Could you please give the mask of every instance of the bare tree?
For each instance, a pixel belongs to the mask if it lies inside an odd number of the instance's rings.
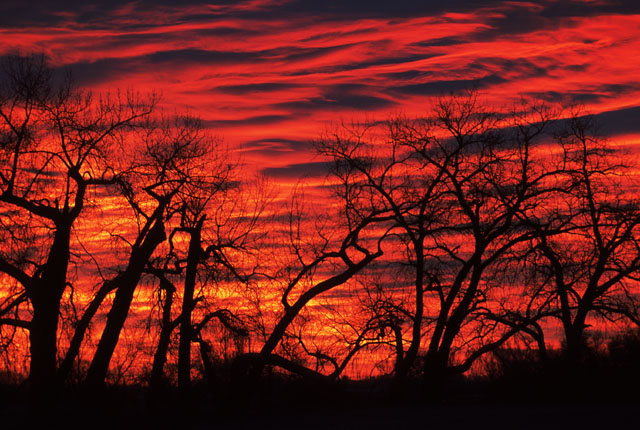
[[[117,154],[122,148],[123,132],[151,112],[153,102],[144,104],[132,95],[95,99],[90,93],[77,90],[67,81],[57,84],[43,57],[27,57],[11,56],[4,60],[0,106],[2,159],[0,169],[1,202],[6,211],[14,211],[10,221],[5,215],[3,233],[9,242],[0,259],[0,271],[16,280],[22,285],[33,311],[32,320],[12,322],[29,329],[30,349],[30,381],[34,392],[44,401],[55,380],[56,366],[58,318],[63,294],[69,284],[67,277],[71,256],[72,229],[88,201],[93,199],[92,191],[97,187],[113,186],[119,181],[119,175],[110,160],[119,159]],[[14,219],[28,229],[15,229]]]
[[[280,367],[292,372],[312,377],[325,377],[321,374],[306,367],[297,361],[296,357],[287,357],[287,343],[289,339],[297,339],[293,320],[301,317],[308,304],[322,295],[348,282],[372,262],[383,254],[380,244],[382,239],[386,234],[371,239],[368,234],[371,229],[379,225],[384,229],[384,224],[390,220],[388,214],[377,209],[367,212],[350,205],[350,198],[342,193],[349,192],[349,187],[343,182],[335,184],[334,190],[340,197],[333,208],[324,207],[325,210],[339,210],[339,216],[314,216],[306,211],[303,194],[298,192],[294,195],[288,217],[287,241],[290,259],[281,267],[273,278],[282,282],[280,301],[282,308],[271,329],[266,328],[264,342],[259,353],[249,353],[239,356],[236,361],[237,366],[252,369],[249,374],[256,375],[267,365]]]
[[[571,115],[565,122],[566,126],[556,137],[562,153],[561,160],[565,184],[563,192],[556,195],[557,212],[554,218],[527,218],[538,236],[532,244],[531,257],[536,269],[536,289],[532,296],[542,300],[546,312],[558,318],[562,325],[565,338],[566,357],[572,365],[578,364],[586,348],[585,330],[596,316],[616,324],[620,319],[639,324],[638,302],[632,290],[637,286],[640,265],[640,202],[637,197],[637,186],[625,176],[633,166],[604,139],[598,135],[593,118],[579,112]],[[561,234],[557,234],[560,229],[552,226],[562,225]]]
[[[180,316],[173,318],[172,312],[174,299],[175,294],[177,290],[173,283],[168,280],[165,273],[159,272],[157,274],[160,284],[158,291],[158,299],[161,305],[162,314],[160,324],[160,332],[153,359],[151,372],[149,380],[149,384],[152,391],[157,392],[162,385],[164,378],[164,368],[166,361],[171,339],[171,334],[180,322]]]
[[[359,208],[374,208],[391,214],[393,223],[385,243],[393,250],[387,253],[401,265],[411,269],[413,281],[413,302],[395,300],[395,306],[385,306],[391,318],[394,313],[408,317],[410,328],[394,332],[398,349],[396,375],[402,377],[408,373],[426,342],[424,374],[435,381],[450,371],[467,371],[477,358],[523,331],[535,336],[539,328],[535,318],[507,318],[500,309],[492,280],[492,268],[530,241],[537,233],[525,227],[521,214],[532,212],[540,201],[553,196],[559,171],[546,169],[537,147],[551,137],[550,125],[556,116],[544,106],[525,103],[501,115],[479,102],[477,92],[462,95],[439,99],[432,117],[420,120],[398,118],[387,122],[347,128],[322,140],[318,146],[321,153],[332,157],[339,165],[338,178],[349,177],[349,205]],[[402,282],[401,271],[396,271],[395,283]],[[408,333],[410,340],[405,351],[403,337]]]
[[[530,328],[534,321],[523,319],[515,322],[503,318],[498,313],[496,289],[492,284],[491,270],[499,262],[537,234],[524,227],[520,213],[535,211],[539,202],[553,196],[558,171],[547,168],[539,148],[549,137],[550,125],[556,116],[544,106],[524,103],[505,115],[499,115],[479,103],[475,93],[464,96],[441,100],[436,107],[435,123],[447,138],[441,138],[435,132],[431,146],[418,151],[426,163],[440,166],[444,171],[447,198],[451,203],[444,232],[434,236],[428,254],[433,265],[439,266],[430,272],[433,280],[429,290],[437,309],[425,356],[425,377],[437,384],[448,371],[462,372],[468,370],[476,359],[499,346],[516,334]],[[452,363],[456,350],[463,356]]]
[[[197,118],[185,116],[169,120],[164,118],[149,121],[145,126],[142,138],[142,149],[135,156],[136,161],[126,180],[121,181],[124,193],[139,222],[138,234],[131,246],[130,257],[125,269],[119,275],[113,304],[107,316],[106,324],[87,374],[87,385],[100,387],[105,381],[111,359],[128,314],[139,281],[158,246],[166,240],[166,223],[183,211],[184,199],[180,197],[194,188],[212,184],[218,187],[226,186],[227,176],[223,173],[229,169],[223,164],[214,167],[210,162],[212,154],[216,155],[215,142],[205,135]]]
[[[336,175],[346,186],[347,204],[360,210],[377,211],[390,214],[394,223],[393,235],[400,240],[394,243],[402,248],[391,257],[403,252],[413,270],[413,309],[407,312],[411,323],[409,347],[405,352],[398,350],[395,374],[401,378],[407,374],[415,362],[422,342],[424,306],[424,294],[429,282],[425,268],[425,255],[428,238],[442,228],[441,220],[447,216],[447,207],[444,201],[444,167],[433,163],[426,164],[416,155],[421,150],[428,150],[421,145],[430,145],[430,126],[426,121],[399,118],[383,123],[345,126],[322,139],[316,145],[319,152],[336,160]],[[396,333],[396,344],[404,345],[402,330]],[[378,317],[371,321],[380,321]]]

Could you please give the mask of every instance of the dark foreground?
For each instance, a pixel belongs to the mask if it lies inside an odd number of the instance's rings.
[[[172,388],[152,396],[147,389],[138,386],[112,387],[99,394],[73,389],[64,391],[53,401],[49,412],[36,414],[29,411],[25,387],[8,385],[0,385],[0,429],[166,429],[470,429],[610,429],[637,428],[640,424],[640,386],[630,379],[626,382],[594,378],[589,380],[582,378],[569,386],[541,379],[535,381],[526,379],[493,381],[461,379],[449,382],[437,399],[414,380],[399,388],[388,381],[345,381],[327,385],[283,378],[260,383],[251,391],[228,388],[227,392],[212,395],[205,385],[195,385],[189,402],[181,402],[182,397]]]

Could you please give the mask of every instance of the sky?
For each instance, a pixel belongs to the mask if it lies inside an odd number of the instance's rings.
[[[190,112],[201,117],[206,128],[236,149],[251,168],[281,184],[293,184],[305,177],[324,177],[326,162],[314,154],[312,142],[330,126],[342,120],[383,119],[400,114],[412,117],[426,115],[436,97],[476,87],[488,104],[505,105],[520,97],[534,97],[567,106],[578,101],[597,117],[603,131],[619,142],[640,147],[640,0],[545,0],[536,2],[493,0],[257,0],[235,1],[173,0],[0,0],[0,55],[44,53],[54,68],[71,71],[77,85],[98,92],[125,90],[159,93],[167,111]]]
[[[411,116],[425,115],[435,97],[475,87],[489,103],[501,104],[525,95],[565,104],[577,101],[598,117],[604,131],[626,143],[640,143],[640,4],[637,0],[503,1],[334,0],[162,1],[3,0],[0,8],[0,53],[44,53],[56,68],[71,70],[77,85],[99,91],[126,89],[160,93],[165,108],[198,114],[207,128],[243,153],[243,159],[257,171],[283,182],[324,173],[324,162],[313,154],[311,142],[332,124],[342,120],[381,119],[400,114]]]

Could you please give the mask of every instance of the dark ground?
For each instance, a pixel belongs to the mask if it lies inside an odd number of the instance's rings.
[[[0,429],[166,429],[360,429],[534,429],[539,430],[562,429],[640,429],[640,385],[630,380],[627,386],[597,382],[598,378],[582,382],[569,388],[540,378],[536,381],[523,379],[515,380],[502,379],[495,381],[476,381],[461,379],[449,382],[440,399],[435,399],[420,389],[416,381],[391,391],[388,381],[344,382],[330,385],[283,379],[271,380],[252,391],[220,393],[214,400],[205,386],[195,386],[192,394],[196,401],[189,403],[187,413],[182,409],[177,392],[170,389],[160,395],[152,406],[147,390],[139,387],[112,387],[100,395],[70,389],[60,394],[49,412],[37,416],[28,412],[25,387],[0,385]]]

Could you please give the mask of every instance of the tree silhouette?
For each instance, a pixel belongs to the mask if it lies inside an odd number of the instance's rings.
[[[545,163],[538,149],[544,140],[552,137],[551,128],[555,115],[543,106],[524,103],[505,113],[499,114],[480,103],[476,91],[461,95],[442,98],[436,103],[432,118],[415,120],[397,118],[387,122],[347,128],[324,139],[317,146],[320,152],[333,158],[338,165],[337,176],[348,185],[349,206],[389,213],[393,221],[385,244],[393,250],[386,253],[413,272],[413,309],[407,309],[407,302],[385,298],[387,319],[397,321],[389,332],[395,339],[397,354],[396,375],[403,378],[411,369],[421,349],[426,331],[425,375],[436,380],[448,372],[464,372],[482,355],[496,348],[518,333],[536,334],[538,326],[535,318],[508,318],[495,304],[498,299],[493,292],[492,271],[502,260],[529,243],[538,234],[526,227],[521,215],[530,213],[540,202],[554,197],[557,186],[555,181],[561,172]],[[410,329],[397,327],[399,319],[394,314],[408,317]],[[403,345],[407,331],[410,339],[407,350]],[[381,308],[372,306],[372,312],[379,313]],[[455,352],[462,354],[454,363]],[[380,321],[379,316],[369,321]]]
[[[345,127],[319,141],[316,146],[319,152],[334,159],[337,167],[335,173],[348,190],[344,195],[349,197],[348,206],[362,210],[386,212],[394,221],[394,231],[401,239],[398,244],[402,248],[395,253],[404,252],[413,270],[414,294],[413,310],[400,312],[410,315],[411,325],[409,348],[405,351],[403,347],[403,336],[401,330],[394,332],[398,352],[395,373],[400,378],[406,376],[416,360],[423,336],[424,295],[428,282],[424,261],[428,238],[442,227],[437,222],[446,216],[446,205],[442,205],[444,170],[434,164],[425,166],[416,155],[417,145],[424,144],[423,140],[429,138],[429,126],[423,121],[413,121],[403,118],[398,118],[382,124],[378,123]],[[387,317],[392,321],[391,308],[387,307]],[[370,321],[380,322],[380,318],[375,318]]]
[[[640,204],[632,157],[597,134],[592,117],[577,111],[554,110],[542,102],[521,100],[509,108],[483,104],[475,90],[436,99],[425,118],[398,116],[386,121],[340,124],[315,142],[316,153],[331,165],[325,184],[312,186],[313,202],[298,187],[290,199],[278,199],[262,180],[251,182],[234,154],[209,135],[197,116],[157,113],[155,97],[143,98],[132,93],[96,97],[54,73],[43,56],[8,56],[1,59],[0,117],[0,338],[1,374],[15,377],[28,362],[30,402],[39,411],[53,406],[60,386],[83,380],[83,388],[98,389],[136,377],[149,382],[155,407],[160,405],[175,381],[182,418],[191,415],[197,389],[192,379],[200,367],[214,399],[226,388],[232,402],[259,390],[258,379],[282,371],[307,381],[335,383],[361,362],[369,372],[393,376],[392,388],[403,391],[418,376],[432,397],[442,397],[448,375],[467,373],[489,353],[505,367],[542,358],[538,369],[553,369],[555,329],[563,328],[563,371],[588,364],[587,358],[621,355],[619,341],[608,342],[608,355],[588,346],[591,327],[602,321],[616,330],[640,322],[637,292],[640,272]],[[128,326],[141,320],[147,330],[131,339]]]
[[[87,374],[87,385],[97,387],[104,384],[111,359],[131,306],[134,293],[146,268],[158,246],[167,239],[166,225],[173,217],[182,214],[185,203],[184,195],[190,195],[197,188],[213,193],[227,186],[229,165],[211,163],[216,153],[215,142],[202,133],[201,125],[196,118],[187,116],[170,119],[151,120],[145,125],[142,137],[142,152],[136,155],[134,165],[123,184],[125,195],[141,224],[136,240],[131,246],[130,258],[125,269],[119,275],[113,304],[107,316],[106,324]]]
[[[383,255],[380,245],[381,238],[368,238],[366,232],[375,225],[390,220],[384,210],[362,211],[349,205],[349,198],[339,199],[337,208],[341,217],[334,217],[335,222],[330,221],[324,216],[316,216],[305,212],[303,193],[298,192],[294,195],[288,217],[288,237],[289,259],[274,277],[282,282],[280,301],[283,309],[276,317],[275,323],[271,329],[264,328],[264,343],[258,353],[243,354],[237,358],[237,368],[249,369],[250,375],[257,376],[267,364],[283,368],[294,373],[315,377],[323,376],[277,351],[279,346],[285,348],[286,339],[296,338],[295,333],[291,333],[292,322],[298,318],[309,303],[320,296],[346,283],[376,259]],[[344,183],[338,183],[335,190],[341,197],[343,192],[348,190]]]
[[[559,319],[564,331],[566,356],[572,366],[579,364],[586,347],[585,333],[591,317],[600,317],[612,323],[622,319],[638,324],[638,302],[633,293],[637,285],[640,257],[638,234],[640,227],[640,203],[637,196],[637,188],[634,182],[621,180],[632,166],[597,134],[593,118],[578,112],[565,121],[565,128],[557,133],[556,140],[561,148],[564,188],[556,196],[556,212],[554,216],[540,217],[529,216],[528,220],[537,235],[531,246],[531,261],[536,271],[536,289],[533,295],[542,301],[545,313]]]
[[[73,227],[96,188],[113,186],[119,181],[119,174],[110,160],[117,159],[122,146],[123,132],[150,113],[154,102],[143,103],[131,94],[95,99],[90,93],[74,89],[68,80],[58,83],[43,57],[27,57],[12,56],[4,58],[0,108],[2,144],[2,163],[0,167],[1,201],[6,210],[14,212],[10,220],[5,217],[3,233],[9,241],[0,258],[0,271],[20,282],[33,310],[32,320],[12,322],[29,329],[30,351],[30,383],[38,402],[46,402],[55,383],[58,321],[62,297],[68,285],[67,273],[71,259],[71,241]]]

